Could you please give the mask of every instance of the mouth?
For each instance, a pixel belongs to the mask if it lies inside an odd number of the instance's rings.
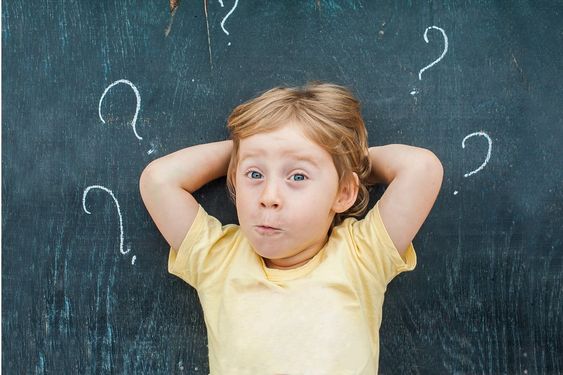
[[[259,234],[266,235],[272,235],[283,232],[282,231],[282,229],[265,225],[257,225],[256,224],[255,229]]]

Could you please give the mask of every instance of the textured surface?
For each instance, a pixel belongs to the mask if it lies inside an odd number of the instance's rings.
[[[418,269],[395,280],[388,289],[381,333],[381,374],[557,374],[563,372],[563,194],[562,190],[563,88],[563,5],[560,1],[506,2],[470,1],[419,2],[339,1],[241,1],[211,1],[179,2],[172,19],[168,1],[2,1],[2,371],[7,374],[133,373],[184,374],[208,373],[205,325],[195,290],[166,273],[167,248],[141,203],[137,179],[147,162],[185,146],[226,138],[225,120],[234,105],[278,84],[300,85],[313,78],[348,85],[361,100],[371,144],[404,143],[429,148],[439,156],[445,167],[444,186],[435,207],[414,242],[419,258]],[[222,180],[203,189],[197,196],[208,211],[227,223],[237,220]],[[445,58],[420,74],[420,70],[439,57],[446,45],[439,29],[429,29],[427,44],[422,37],[428,26],[442,27],[449,41]],[[99,102],[106,88],[122,78],[136,87],[141,100],[135,128],[131,126],[137,103],[134,90],[126,83],[115,84]],[[482,170],[464,178],[485,161],[489,144],[484,136],[465,137],[481,130],[491,138],[491,157]]]

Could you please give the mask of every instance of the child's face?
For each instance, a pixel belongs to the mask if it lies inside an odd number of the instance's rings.
[[[235,177],[236,205],[241,229],[250,241],[258,254],[266,259],[266,264],[273,268],[296,267],[304,263],[318,252],[324,244],[337,207],[336,201],[338,196],[338,174],[330,154],[317,144],[308,139],[297,126],[288,125],[271,132],[254,135],[241,140],[239,150],[239,159]]]

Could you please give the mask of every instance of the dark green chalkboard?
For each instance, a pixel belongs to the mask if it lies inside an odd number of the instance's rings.
[[[195,290],[166,272],[168,248],[140,202],[138,175],[151,160],[192,144],[224,139],[226,117],[236,105],[275,85],[300,85],[310,80],[330,81],[350,87],[362,102],[371,145],[402,143],[428,148],[438,154],[445,168],[444,185],[436,205],[414,242],[420,260],[417,269],[396,279],[388,289],[381,332],[381,374],[563,374],[563,3],[559,1],[285,1],[236,1],[181,1],[172,21],[168,1],[2,1],[2,367],[4,374],[200,374],[208,372],[205,323]],[[198,198],[209,211],[227,223],[237,220],[221,179],[198,192]],[[420,72],[444,53],[442,60]],[[381,188],[372,193],[376,200]]]

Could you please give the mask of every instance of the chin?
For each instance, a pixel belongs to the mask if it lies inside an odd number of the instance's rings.
[[[266,258],[272,260],[280,259],[284,258],[283,253],[284,252],[279,249],[277,249],[272,247],[264,246],[260,246],[259,244],[253,243],[251,242],[254,250],[257,254],[264,258]]]
[[[281,259],[282,257],[278,255],[279,253],[275,251],[266,249],[262,249],[255,247],[254,246],[254,251],[259,255],[264,258],[272,260]]]

